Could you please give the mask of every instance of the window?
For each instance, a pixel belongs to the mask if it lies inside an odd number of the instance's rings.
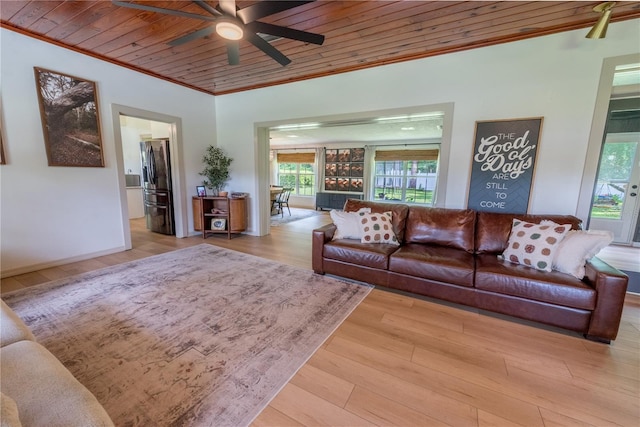
[[[437,181],[438,149],[428,150],[407,150],[377,151],[375,161],[374,192],[374,200],[381,201],[393,201],[428,205],[433,206]]]
[[[278,153],[277,157],[278,163],[278,184],[283,187],[293,189],[291,194],[299,196],[311,196],[315,195],[315,172],[314,168],[315,158],[315,153]]]

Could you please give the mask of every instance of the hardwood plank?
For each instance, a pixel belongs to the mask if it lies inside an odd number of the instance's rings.
[[[304,365],[291,380],[290,383],[335,405],[344,408],[354,388],[354,384],[332,375],[326,372],[309,365]]]
[[[343,355],[326,350],[320,350],[314,354],[308,363],[320,369],[342,378],[368,390],[376,392],[385,397],[447,424],[458,426],[477,426],[477,417],[475,408],[456,399],[451,398],[417,384],[402,379],[362,363],[357,362]]]
[[[432,368],[390,357],[382,352],[336,338],[326,350],[416,385],[419,384],[437,394],[442,398],[454,399],[471,407],[485,410],[510,420],[530,426],[544,426],[536,406],[513,396],[502,393],[503,388],[499,384],[498,375],[488,373],[484,375],[476,373],[481,369],[465,370],[463,374],[452,374],[452,368],[461,373],[461,368],[449,364],[442,372],[437,366]]]
[[[413,410],[406,406],[365,389],[361,387],[355,387],[347,405],[346,409],[361,417],[370,421],[376,425],[385,426],[429,426],[431,427],[446,426],[449,425],[418,411]]]
[[[478,427],[516,427],[520,426],[522,427],[526,427],[526,425],[520,424],[506,419],[490,413],[483,410],[478,410]],[[545,427],[549,426],[545,424]]]
[[[375,325],[365,326],[345,321],[333,336],[348,339],[355,342],[373,347],[397,357],[407,360],[411,360],[414,350],[414,345],[406,340],[402,340],[378,331]]]
[[[0,290],[3,294],[28,287],[24,285],[18,280],[14,277],[7,277],[9,278],[4,278],[0,280]]]
[[[540,411],[545,423],[545,427],[590,427],[594,425],[554,412],[545,408],[540,408]]]
[[[551,382],[546,378],[518,369],[510,369],[509,376],[511,383],[525,396],[540,407],[549,409],[565,416],[595,425],[608,425],[613,424],[627,426],[637,424],[638,416],[637,397],[631,397],[623,393],[610,390],[605,391],[598,388],[588,386],[578,379],[572,380],[567,380],[559,378]]]
[[[289,427],[300,427],[305,425],[287,416],[286,415],[270,406],[267,406],[251,424],[251,426],[256,427],[270,427],[274,426]]]
[[[283,389],[271,402],[269,406],[278,410],[289,417],[305,425],[347,426],[362,426],[375,425],[337,406],[332,404],[290,383],[283,388]]]

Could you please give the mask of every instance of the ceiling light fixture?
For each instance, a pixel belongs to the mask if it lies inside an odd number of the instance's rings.
[[[598,5],[593,8],[593,12],[597,12],[602,14],[596,23],[588,33],[585,38],[594,39],[600,39],[605,38],[608,26],[611,16],[612,12],[612,8],[615,6],[616,2],[606,2]]]
[[[243,30],[241,26],[237,21],[232,19],[228,17],[222,17],[217,20],[215,28],[217,34],[224,38],[228,40],[238,40],[242,39],[243,35]]]

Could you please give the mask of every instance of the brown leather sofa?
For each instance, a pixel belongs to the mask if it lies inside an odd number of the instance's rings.
[[[560,224],[571,224],[573,229],[581,229],[581,219],[568,215],[522,215],[478,212],[468,209],[446,209],[373,202],[350,199],[345,204],[344,211],[354,212],[364,207],[371,208],[372,213],[392,212],[392,227],[401,245],[363,243],[353,239],[331,240],[337,227],[332,223],[313,231],[312,250],[313,270],[319,274],[329,274],[448,301],[538,322],[582,333],[587,339],[608,343],[617,336],[628,280],[626,275],[595,257],[586,263],[586,277],[582,281],[570,275],[555,271],[546,272],[500,260],[497,256],[506,249],[514,217],[533,223],[548,219]]]

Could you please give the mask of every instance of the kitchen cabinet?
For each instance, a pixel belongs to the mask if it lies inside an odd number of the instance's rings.
[[[142,187],[127,187],[126,190],[127,197],[128,213],[129,219],[141,218],[145,217],[145,216]]]

